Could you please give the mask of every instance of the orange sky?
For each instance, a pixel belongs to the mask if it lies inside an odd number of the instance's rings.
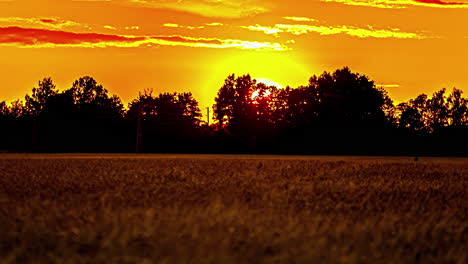
[[[354,71],[366,74],[378,84],[386,85],[391,97],[397,101],[409,100],[421,93],[431,94],[438,89],[456,87],[468,91],[468,0],[455,0],[451,3],[435,0],[176,0],[0,0],[0,100],[22,99],[41,78],[50,76],[61,90],[68,89],[74,80],[85,75],[92,76],[112,93],[120,96],[126,104],[146,88],[151,88],[156,92],[190,91],[200,103],[200,108],[211,106],[218,89],[230,73],[242,74],[249,73],[256,78],[294,87],[307,84],[310,75],[348,66]]]

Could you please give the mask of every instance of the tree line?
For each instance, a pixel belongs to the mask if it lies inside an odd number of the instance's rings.
[[[163,153],[249,153],[282,154],[338,154],[361,155],[449,155],[466,156],[468,144],[466,137],[468,130],[468,100],[463,97],[462,91],[454,88],[450,93],[445,88],[430,96],[423,94],[396,106],[386,91],[364,75],[353,72],[346,67],[334,71],[312,76],[306,86],[279,88],[258,82],[249,75],[228,76],[218,91],[213,108],[215,122],[210,125],[201,120],[202,115],[197,101],[191,93],[167,93],[153,94],[153,90],[145,90],[125,108],[119,96],[112,95],[91,77],[87,76],[77,79],[68,90],[59,91],[51,78],[43,78],[23,101],[17,100],[9,105],[0,101],[0,151],[41,152],[132,152]]]

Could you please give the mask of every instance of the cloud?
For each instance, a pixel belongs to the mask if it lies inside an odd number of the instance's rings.
[[[241,26],[241,28],[243,28],[247,29],[251,31],[259,31],[265,33],[265,34],[274,35],[278,37],[279,35],[277,34],[285,31],[281,29],[275,26],[276,27],[261,26],[257,24],[258,25],[252,26]]]
[[[164,24],[163,25],[163,26],[168,27],[172,27],[176,28],[180,26],[177,24],[170,23],[166,23]]]
[[[167,23],[163,24],[163,26],[168,27],[178,28],[195,29],[202,29],[207,27],[224,26],[224,24],[222,23],[217,22],[213,22],[211,23],[207,23],[202,26],[192,26],[182,25],[174,23]]]
[[[10,26],[15,25],[30,25],[39,26],[57,29],[61,29],[65,27],[73,27],[90,28],[89,24],[84,24],[72,21],[66,20],[56,17],[40,17],[34,18],[12,17],[0,17],[0,23],[4,23]]]
[[[260,31],[267,34],[278,36],[279,33],[288,33],[298,35],[307,34],[311,32],[319,33],[321,35],[326,35],[345,34],[361,38],[366,38],[370,37],[377,38],[388,38],[411,39],[423,39],[429,37],[416,33],[402,32],[398,29],[375,29],[369,25],[368,28],[361,28],[343,25],[337,26],[309,25],[305,25],[297,24],[293,25],[289,24],[277,24],[273,27],[267,27],[258,25],[252,26],[241,26],[244,28],[254,31]]]
[[[236,18],[256,15],[267,12],[268,9],[258,4],[258,0],[114,0],[114,2],[126,3],[127,4],[138,5],[151,8],[163,8],[175,10],[192,13],[208,17]]]
[[[282,17],[285,19],[294,21],[303,22],[314,22],[318,20],[316,20],[311,18],[303,17]]]
[[[206,27],[204,26],[188,26],[182,25],[171,23],[166,23],[162,25],[166,27],[179,28],[196,29],[202,29]]]
[[[198,38],[182,36],[127,36],[92,33],[77,33],[62,31],[39,29],[16,27],[0,27],[0,45],[27,48],[77,47],[89,48],[120,47],[166,46],[179,46],[192,47],[215,48],[219,49],[224,48],[230,48],[260,50],[282,51],[290,49],[286,46],[278,43],[247,41],[232,39],[202,38]]]
[[[342,3],[346,5],[363,6],[373,7],[380,8],[387,8],[396,9],[407,8],[411,6],[420,6],[438,8],[468,8],[468,2],[447,2],[439,0],[320,0],[323,2],[333,2]]]
[[[102,27],[108,29],[113,30],[117,30],[115,27],[107,25],[105,25]]]
[[[398,84],[376,84],[377,87],[390,88],[397,88],[401,86]]]
[[[102,28],[110,30],[119,30],[115,26],[109,25],[101,25],[93,24],[81,23],[74,21],[67,20],[57,17],[29,17],[31,18],[23,17],[0,17],[0,26],[9,27],[15,26],[28,28],[32,27],[36,28],[58,30],[75,30],[84,31],[90,30],[94,28]],[[123,28],[129,30],[138,30],[140,26],[127,26]]]
[[[213,22],[211,23],[207,23],[204,25],[209,26],[222,26],[225,24],[217,22]]]

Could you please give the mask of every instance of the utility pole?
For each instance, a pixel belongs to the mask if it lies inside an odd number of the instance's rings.
[[[142,149],[142,130],[141,126],[142,120],[142,103],[140,102],[138,108],[137,121],[137,125],[136,144],[136,153],[141,153]]]
[[[211,108],[207,107],[207,121],[208,127],[210,124],[210,109]]]

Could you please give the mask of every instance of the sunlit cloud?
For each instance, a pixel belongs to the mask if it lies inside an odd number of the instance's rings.
[[[102,26],[107,29],[113,30],[117,30],[115,27],[107,25]]]
[[[180,26],[177,24],[170,23],[166,23],[164,24],[163,25],[163,26],[168,27],[172,27],[176,28]]]
[[[202,29],[206,27],[204,26],[189,26],[181,25],[173,23],[166,23],[162,25],[166,27],[178,28],[195,29]]]
[[[303,22],[313,22],[318,20],[310,18],[304,17],[282,17],[285,19],[294,21]]]
[[[258,4],[258,1],[254,0],[177,0],[114,0],[114,2],[118,2],[142,6],[152,8],[163,8],[198,14],[203,16],[210,17],[238,18],[239,17],[253,16],[259,14],[267,12],[268,9]]]
[[[366,38],[370,37],[377,38],[388,38],[411,39],[424,39],[429,37],[417,33],[403,32],[398,29],[375,29],[369,25],[367,28],[362,28],[351,26],[342,25],[336,26],[310,25],[303,25],[297,24],[293,25],[289,24],[276,24],[275,26],[269,27],[257,25],[253,26],[241,26],[244,28],[254,31],[260,31],[266,34],[278,36],[279,33],[289,33],[295,35],[307,34],[313,32],[322,35],[326,35],[345,34],[361,38]]]
[[[61,31],[15,27],[0,27],[0,45],[27,48],[42,48],[65,47],[99,48],[112,47],[128,47],[175,46],[196,47],[224,49],[229,48],[259,50],[283,51],[289,49],[288,47],[279,43],[247,41],[234,39],[200,38],[181,36],[131,36],[115,35],[92,33],[77,33]]]
[[[31,18],[17,17],[0,17],[0,24],[8,24],[8,26],[19,26],[28,25],[39,26],[48,28],[61,29],[67,27],[73,27],[90,28],[90,25],[76,22],[62,19],[57,17],[39,17],[35,18],[35,17]]]
[[[377,87],[390,88],[397,88],[401,86],[398,84],[376,84]]]
[[[320,0],[323,2],[333,2],[342,3],[346,5],[362,6],[366,6],[380,8],[391,8],[396,9],[407,8],[411,6],[420,6],[438,8],[468,8],[468,2],[447,2],[439,0]]]
[[[261,26],[257,24],[258,25],[250,26],[241,26],[241,28],[243,28],[247,29],[251,31],[259,31],[265,33],[265,34],[274,35],[278,37],[279,36],[278,33],[285,32],[284,30],[279,28],[275,26],[276,27]]]
[[[211,23],[207,23],[204,25],[209,26],[222,26],[225,24],[217,22],[213,22]]]
[[[23,17],[0,17],[0,26],[7,27],[15,27],[13,26],[30,28],[31,27],[44,29],[59,30],[71,30],[88,31],[94,28],[103,28],[109,30],[118,30],[118,28],[114,26],[110,25],[102,25],[83,23],[67,20],[57,17],[29,17],[31,18]],[[134,30],[138,30],[140,26],[126,26],[121,29]]]

